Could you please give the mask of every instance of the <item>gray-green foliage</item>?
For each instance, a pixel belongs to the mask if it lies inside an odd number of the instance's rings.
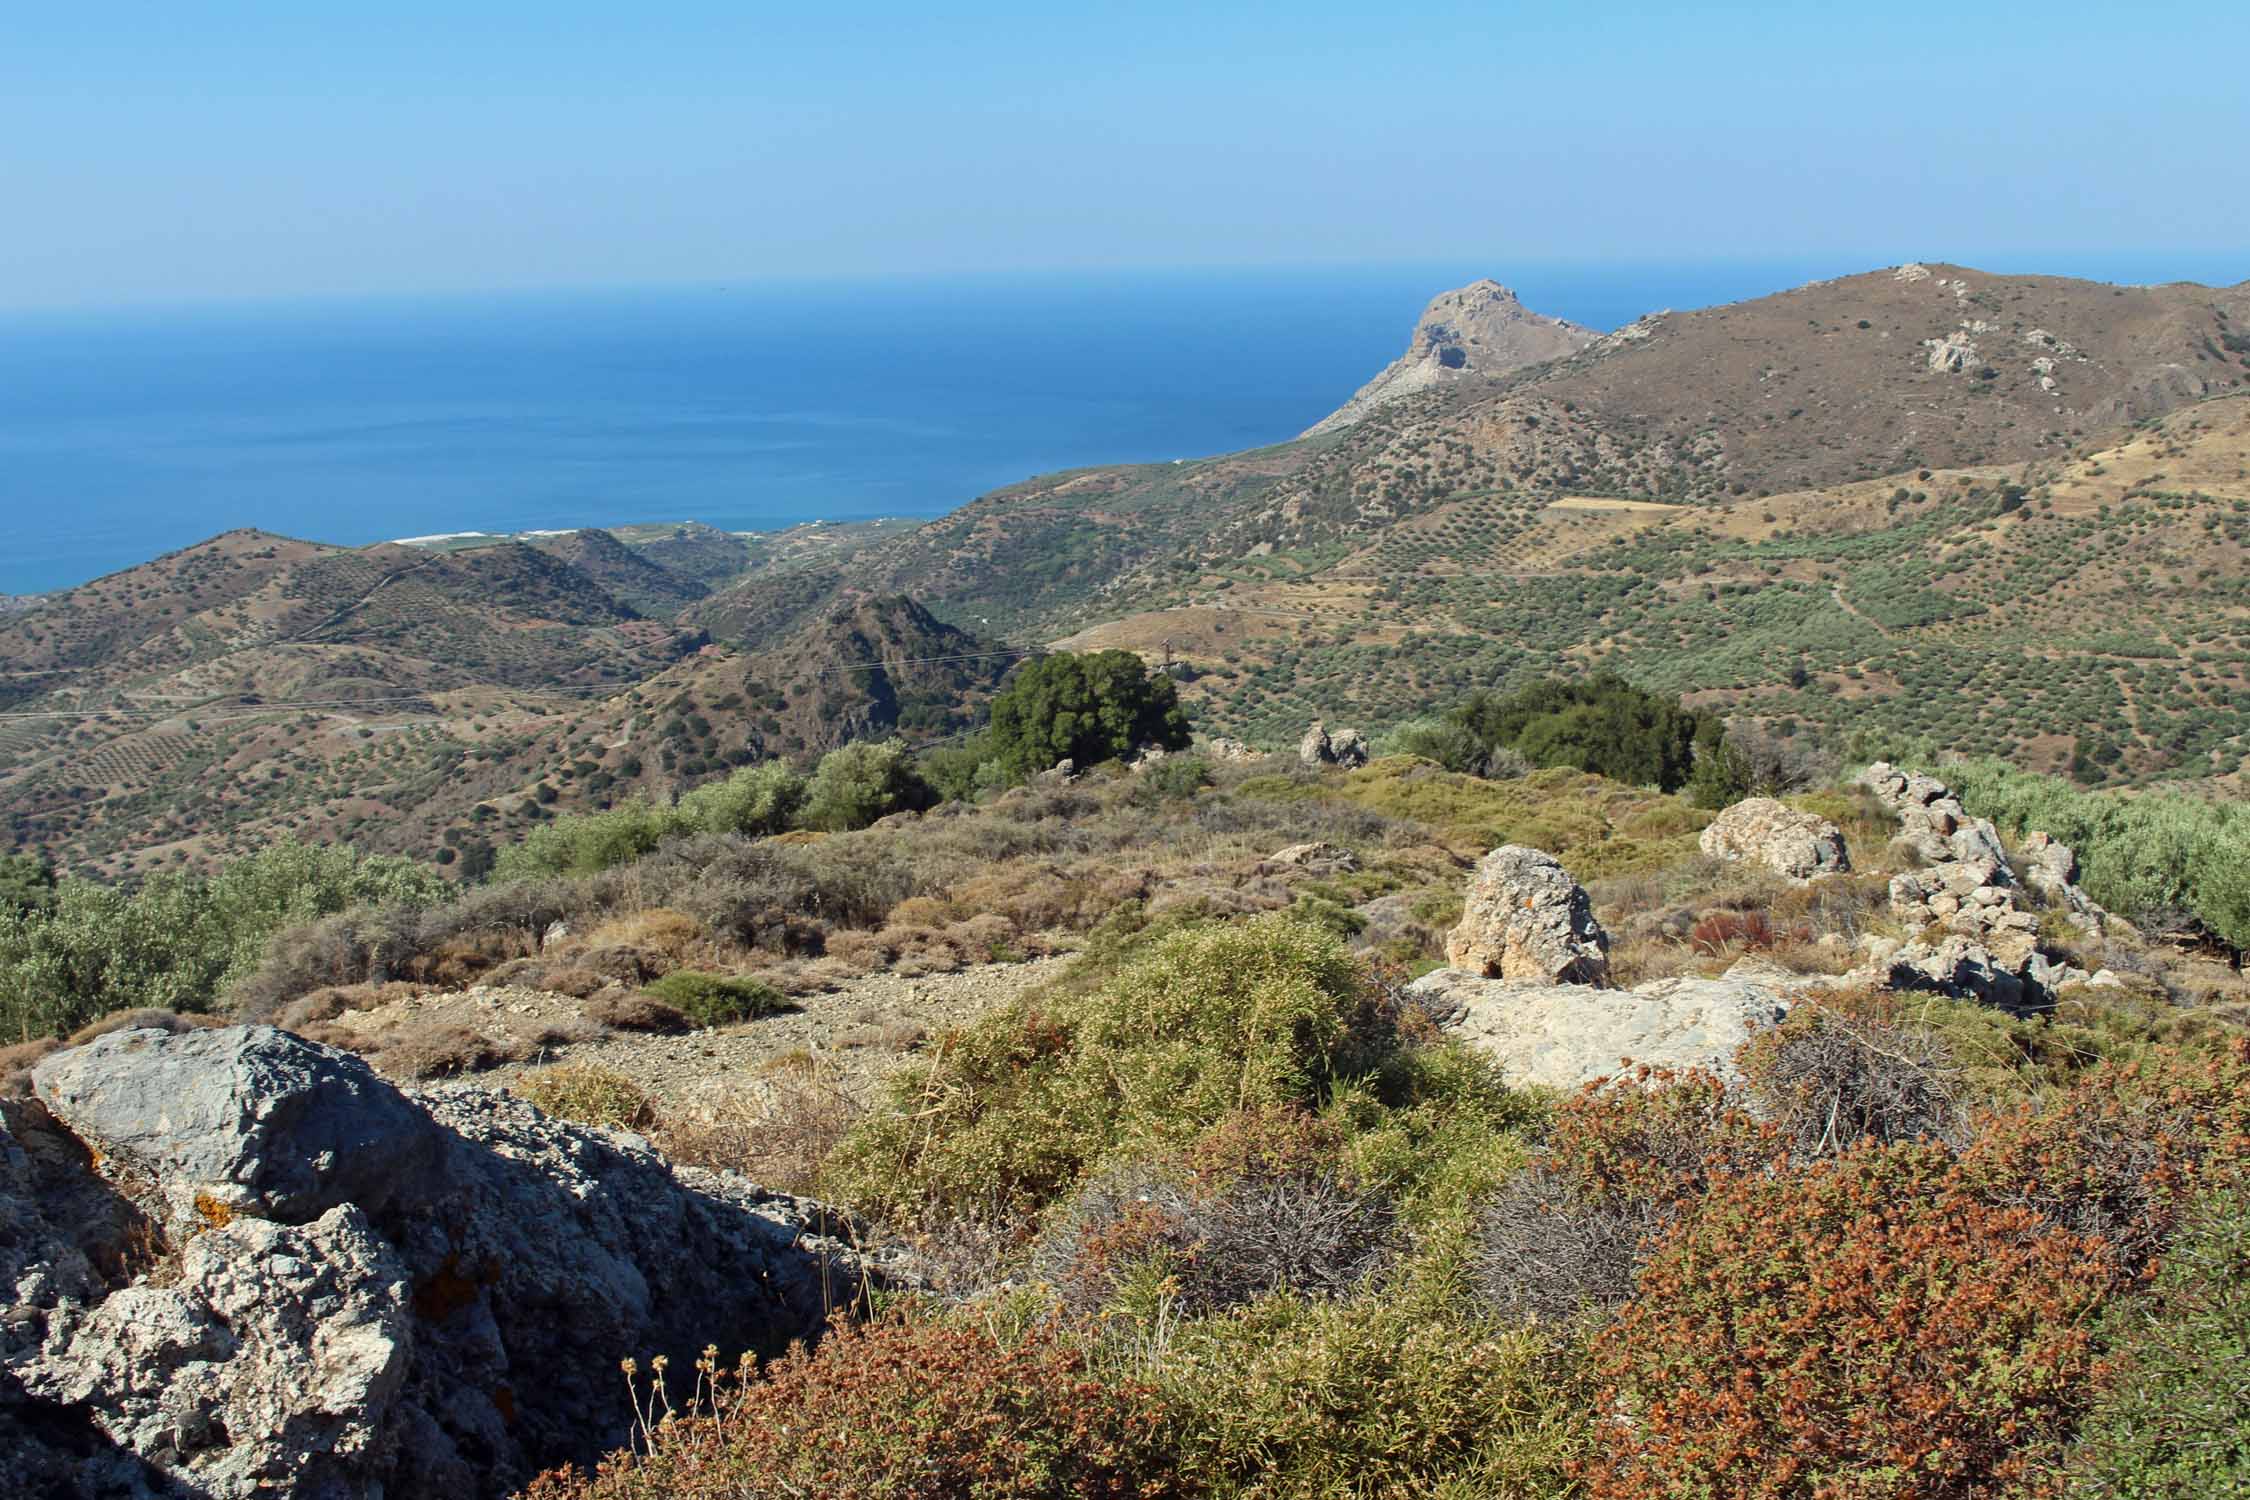
[[[902,741],[855,743],[828,753],[808,782],[782,761],[763,762],[689,792],[669,807],[637,798],[602,811],[562,816],[536,828],[499,857],[494,876],[502,881],[587,876],[637,861],[671,839],[693,834],[771,835],[798,826],[837,831],[861,828],[894,811],[925,808],[933,798]]]
[[[2196,1500],[2200,1497],[2250,1494],[2250,1300],[2250,1198],[2234,1193],[2216,1195],[2193,1210],[2149,1295],[2116,1305],[2101,1328],[2123,1368],[2081,1429],[2077,1454],[2082,1494],[2138,1500]]]
[[[637,860],[671,838],[692,833],[767,835],[787,830],[806,801],[806,783],[786,762],[775,760],[748,767],[685,794],[671,807],[636,799],[605,810],[561,817],[538,827],[500,856],[495,873],[502,880],[589,875]]]
[[[825,755],[808,785],[802,820],[810,828],[832,831],[861,829],[894,812],[920,810],[934,801],[932,791],[920,775],[905,743],[899,740],[851,743]]]
[[[2129,798],[2084,790],[2057,779],[2025,772],[1997,760],[1986,759],[1944,766],[1939,770],[1972,813],[1989,818],[2009,833],[2043,830],[2072,847],[2081,862],[2081,884],[2096,901],[2130,919],[2142,921],[2190,914],[2229,943],[2250,947],[2250,804],[2207,802],[2175,794],[2155,793]]]
[[[737,833],[761,837],[789,830],[808,796],[805,782],[785,760],[771,760],[736,772],[724,780],[706,784],[681,797],[675,810],[695,832],[707,833]]]
[[[58,882],[51,905],[43,909],[0,909],[0,1036],[12,1041],[66,1032],[112,1010],[146,1006],[195,1011],[210,1009],[230,981],[256,968],[272,935],[283,927],[361,905],[427,906],[452,889],[433,869],[406,859],[284,842],[226,865],[214,876],[159,874],[132,891],[74,878]]]

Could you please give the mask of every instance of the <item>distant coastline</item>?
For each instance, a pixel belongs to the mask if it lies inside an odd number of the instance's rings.
[[[1652,309],[1736,300],[1871,263],[1856,257],[1764,265],[1514,266],[1503,259],[1352,270],[932,279],[731,289],[0,318],[0,505],[10,544],[0,551],[0,593],[26,596],[74,585],[236,526],[349,545],[471,532],[507,535],[696,518],[728,531],[768,532],[811,521],[939,516],[992,489],[1045,472],[1111,462],[1164,462],[1282,442],[1332,410],[1397,352],[1400,335],[1435,291],[1487,274],[1504,277],[1533,309],[1608,330]]]

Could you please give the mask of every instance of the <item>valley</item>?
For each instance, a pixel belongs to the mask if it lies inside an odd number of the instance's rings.
[[[1479,687],[1602,668],[1805,744],[1993,754],[2095,785],[2239,788],[2250,743],[2250,353],[2250,287],[2114,287],[1937,265],[1890,268],[1700,312],[1658,314],[1600,337],[1534,314],[1490,282],[1436,299],[1404,357],[1332,421],[1277,446],[1182,462],[1066,471],[1002,489],[934,522],[879,521],[740,535],[693,523],[496,535],[461,533],[356,549],[238,531],[0,615],[0,802],[12,842],[109,877],[211,862],[285,835],[413,854],[474,874],[495,846],[548,816],[633,795],[670,796],[737,765],[892,733],[925,740],[966,730],[1008,666],[1032,650],[1124,647],[1169,666],[1200,730],[1278,747],[1317,717],[1380,732]]]

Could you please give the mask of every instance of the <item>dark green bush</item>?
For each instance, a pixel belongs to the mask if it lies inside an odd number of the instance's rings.
[[[44,911],[50,908],[55,900],[56,877],[52,867],[33,855],[20,854],[0,857],[0,913],[22,913]]]
[[[720,1026],[795,1010],[796,1006],[771,985],[755,978],[726,976],[681,969],[651,982],[645,989],[701,1027]]]
[[[1605,671],[1581,680],[1544,679],[1509,695],[1480,690],[1445,714],[1444,722],[1468,733],[1487,756],[1510,747],[1538,767],[1570,767],[1636,786],[1656,786],[1668,793],[1685,783],[1693,770],[1698,745],[1716,745],[1725,727],[1719,717],[1682,708],[1676,700],[1640,689],[1614,673]],[[1434,731],[1422,735],[1442,763],[1467,755],[1466,742]]]
[[[1170,677],[1149,670],[1133,652],[1113,650],[1082,655],[1060,652],[1020,667],[992,705],[991,752],[1009,773],[1021,777],[1048,769],[1067,757],[1083,769],[1112,759],[1125,760],[1145,743],[1176,751],[1190,743],[1189,728]]]

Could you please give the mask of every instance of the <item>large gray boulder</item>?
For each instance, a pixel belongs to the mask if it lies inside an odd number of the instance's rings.
[[[516,1098],[468,1088],[403,1094],[346,1056],[267,1027],[124,1034],[51,1060],[38,1089],[61,1115],[43,1159],[0,1142],[0,1271],[11,1276],[10,1305],[0,1313],[0,1437],[77,1422],[82,1440],[44,1450],[28,1473],[57,1493],[155,1494],[174,1481],[201,1497],[507,1496],[543,1467],[589,1462],[629,1441],[633,1420],[618,1362],[664,1354],[683,1372],[705,1346],[772,1351],[819,1330],[831,1308],[858,1295],[870,1273],[830,1210],[725,1175],[671,1167],[639,1137],[555,1121]]]
[[[1353,769],[1367,764],[1371,753],[1369,743],[1361,730],[1347,728],[1329,731],[1322,721],[1315,720],[1300,740],[1299,757],[1303,764],[1313,767],[1334,766],[1343,769]]]
[[[1487,854],[1473,870],[1461,920],[1446,940],[1447,965],[1476,976],[1569,985],[1604,985],[1609,979],[1608,937],[1592,914],[1587,895],[1550,855],[1524,846],[1506,845]]]
[[[1742,800],[1720,813],[1704,830],[1699,841],[1701,852],[1712,858],[1756,864],[1799,884],[1829,874],[1848,872],[1851,864],[1841,831],[1826,818],[1792,809],[1776,799],[1760,797]]]
[[[289,1223],[306,1223],[345,1201],[378,1211],[398,1199],[424,1199],[440,1189],[449,1146],[443,1132],[360,1059],[267,1027],[230,1027],[175,1033],[152,1029],[115,1032],[43,1060],[33,1071],[33,1091],[56,1119],[125,1170],[162,1185],[168,1229],[180,1234],[242,1214]]]
[[[1687,976],[1659,980],[1628,990],[1489,979],[1456,970],[1438,970],[1414,982],[1406,991],[1427,1006],[1442,1029],[1498,1061],[1511,1081],[1568,1089],[1621,1072],[1634,1063],[1677,1070],[1707,1068],[1725,1079],[1734,1076],[1733,1054],[1747,1039],[1785,1017],[1791,1002],[1779,989],[1745,967],[1718,978]]]
[[[370,1467],[393,1465],[400,1426],[390,1419],[413,1357],[411,1283],[401,1259],[372,1230],[360,1209],[346,1204],[301,1227],[244,1219],[189,1240],[171,1285],[136,1282],[87,1310],[68,1310],[54,1318],[48,1353],[21,1369],[22,1386],[32,1397],[92,1411],[117,1443],[189,1477],[199,1491],[216,1494],[287,1493],[344,1498],[364,1493],[361,1477]]]

